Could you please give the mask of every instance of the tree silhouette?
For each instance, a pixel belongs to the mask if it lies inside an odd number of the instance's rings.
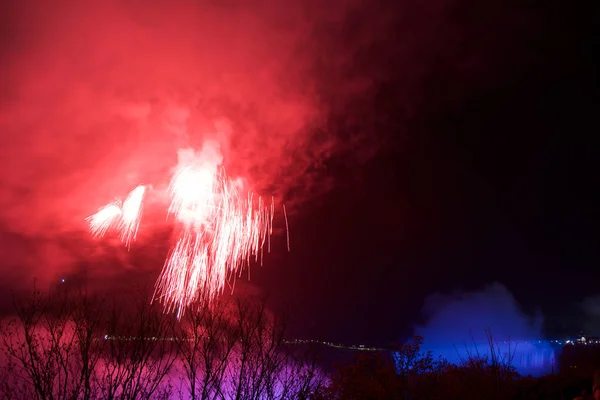
[[[15,315],[0,325],[0,344],[2,352],[0,390],[7,399],[166,399],[170,398],[213,399],[304,399],[316,392],[324,380],[314,359],[285,342],[285,325],[267,311],[266,303],[225,299],[209,305],[197,303],[179,322],[173,314],[165,314],[159,304],[149,304],[147,295],[136,293],[109,300],[89,296],[81,292],[54,291],[49,293],[35,292],[15,300]]]

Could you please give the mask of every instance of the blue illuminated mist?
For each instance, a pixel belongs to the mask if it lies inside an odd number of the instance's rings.
[[[415,327],[414,334],[424,338],[424,350],[430,350],[436,355],[441,355],[453,363],[459,363],[470,355],[476,356],[490,355],[490,349],[488,332],[491,333],[496,353],[505,360],[510,360],[521,374],[542,375],[551,372],[555,366],[555,353],[548,343],[541,340],[542,315],[530,316],[523,312],[512,294],[501,284],[493,283],[478,291],[468,292],[457,292],[449,294],[434,294],[426,299],[423,310],[426,321],[424,325]]]

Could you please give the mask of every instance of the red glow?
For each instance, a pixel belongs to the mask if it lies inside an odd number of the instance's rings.
[[[309,158],[290,158],[290,151],[297,155],[308,153],[303,127],[315,117],[315,99],[303,90],[310,86],[300,71],[306,70],[309,59],[298,54],[298,45],[307,38],[313,24],[299,8],[300,3],[254,1],[233,6],[216,2],[127,2],[115,1],[50,3],[36,0],[15,3],[6,35],[11,46],[4,46],[0,70],[5,78],[0,95],[0,168],[7,172],[0,177],[0,219],[5,230],[31,237],[45,237],[86,231],[84,218],[115,195],[125,195],[142,182],[156,183],[156,190],[147,189],[145,204],[147,208],[161,185],[167,185],[171,167],[176,164],[176,149],[200,146],[206,139],[219,141],[228,173],[244,177],[255,191],[284,199],[287,185],[304,171]],[[48,239],[42,250],[26,251],[13,257],[19,264],[28,263],[27,274],[49,283],[76,270],[72,258],[84,258],[93,264],[103,248],[85,251],[86,246],[76,245],[74,251]],[[123,214],[118,219],[115,204],[95,217],[99,235],[112,228],[124,233],[126,242],[135,240],[136,212],[121,204]],[[122,271],[115,262],[97,269],[108,275]],[[147,213],[143,225],[163,224]],[[42,251],[54,254],[52,260],[35,259]]]
[[[117,194],[125,195],[141,183],[153,182],[156,189],[145,188],[145,216],[140,231],[149,232],[165,220],[152,218],[151,204],[168,183],[178,148],[200,148],[205,141],[213,140],[219,143],[223,165],[231,176],[244,178],[248,189],[286,202],[288,214],[309,197],[311,201],[331,183],[316,179],[315,165],[332,154],[339,144],[334,132],[322,130],[329,108],[315,71],[316,62],[325,56],[330,63],[341,67],[355,49],[341,49],[335,54],[322,36],[335,36],[342,30],[350,2],[336,1],[323,8],[321,2],[258,0],[246,2],[182,1],[50,1],[12,2],[5,15],[3,50],[0,71],[4,78],[0,95],[0,169],[6,172],[0,176],[0,221],[3,230],[32,241],[32,245],[12,246],[0,243],[0,248],[6,254],[3,272],[9,273],[24,264],[22,280],[28,284],[33,276],[44,282],[54,282],[66,274],[79,273],[82,265],[103,266],[90,269],[109,277],[121,273],[123,263],[137,269],[153,270],[160,265],[138,264],[127,254],[117,253],[102,246],[88,247],[85,218]],[[113,206],[95,217],[99,235],[112,228],[125,233],[125,242],[134,242],[138,223],[135,212],[117,217],[117,209]],[[336,98],[346,98],[345,88],[336,92]],[[117,257],[117,262],[106,262],[107,257]]]
[[[171,203],[169,210],[184,227],[183,231],[163,270],[156,287],[156,296],[163,299],[167,311],[177,309],[178,316],[192,303],[200,299],[210,301],[223,291],[226,279],[239,272],[244,264],[248,264],[251,256],[257,260],[265,242],[272,232],[273,203],[267,208],[260,197],[255,200],[253,194],[244,190],[243,180],[230,180],[220,162],[220,155],[215,143],[206,142],[201,153],[197,155],[190,151],[180,152],[180,164],[170,185]]]
[[[192,149],[179,150],[179,164],[169,186],[170,204],[168,211],[182,227],[180,236],[168,259],[156,284],[155,297],[163,302],[166,311],[176,311],[179,318],[190,304],[199,301],[210,302],[223,291],[227,279],[240,272],[244,266],[248,266],[252,257],[256,262],[262,255],[263,246],[267,243],[269,252],[273,224],[274,202],[267,204],[247,190],[242,179],[233,180],[226,175],[217,143],[208,141],[197,155]],[[118,202],[105,206],[88,219],[93,236],[103,236],[112,227],[119,229],[121,240],[128,246],[136,236],[142,212],[145,187],[140,185],[130,193],[121,207]]]

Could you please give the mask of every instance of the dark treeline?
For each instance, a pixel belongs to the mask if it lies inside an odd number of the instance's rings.
[[[397,348],[394,352],[360,352],[353,356],[344,355],[332,368],[330,363],[332,356],[310,346],[289,344],[284,321],[269,313],[264,301],[252,300],[243,301],[225,297],[210,306],[197,306],[190,309],[179,320],[172,314],[164,313],[160,304],[150,304],[145,294],[129,294],[116,298],[106,299],[62,290],[49,293],[35,292],[15,299],[14,316],[3,319],[0,326],[0,398],[17,399],[313,399],[321,400],[407,399],[572,399],[586,389],[591,395],[593,372],[600,354],[598,349],[562,352],[561,372],[541,378],[522,377],[513,369],[511,355],[500,354],[489,334],[489,350],[482,356],[473,354],[457,366],[421,350],[422,339],[418,338]]]
[[[358,353],[352,360],[337,366],[329,378],[328,385],[321,388],[318,398],[322,400],[341,399],[381,399],[404,400],[450,399],[480,400],[484,399],[573,400],[585,393],[581,400],[592,399],[592,377],[598,365],[590,360],[600,360],[600,349],[581,349],[576,355],[567,351],[568,356],[561,356],[560,361],[561,370],[549,375],[538,378],[520,375],[513,366],[514,353],[501,352],[492,334],[488,332],[488,349],[483,349],[477,354],[469,354],[458,364],[453,364],[441,357],[434,357],[432,353],[422,351],[423,340],[418,336],[408,343],[397,347],[395,352],[384,351]],[[597,352],[596,358],[590,355],[591,350]]]
[[[0,396],[9,399],[208,399],[275,399],[308,398],[318,390],[323,381],[313,356],[285,344],[285,325],[266,310],[265,302],[226,300],[202,307],[197,306],[189,310],[178,321],[173,314],[164,314],[160,304],[149,304],[147,296],[132,295],[110,300],[100,299],[83,294],[60,291],[46,293],[36,292],[15,300],[15,316],[3,320],[0,330]]]

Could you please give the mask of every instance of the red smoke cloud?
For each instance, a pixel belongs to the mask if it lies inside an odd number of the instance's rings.
[[[329,180],[315,173],[331,155],[346,151],[363,160],[373,153],[372,133],[392,115],[409,117],[419,99],[419,87],[427,63],[442,56],[435,52],[446,45],[439,40],[444,9],[442,1],[425,6],[407,3],[402,7],[340,0],[325,2],[260,0],[248,1],[142,1],[136,0],[17,2],[0,11],[3,17],[0,65],[0,233],[0,249],[4,254],[3,273],[24,277],[57,278],[55,274],[82,260],[100,259],[109,253],[113,262],[103,261],[101,271],[109,271],[116,262],[125,269],[131,259],[87,240],[85,217],[117,196],[124,196],[139,183],[166,184],[177,161],[177,148],[198,146],[207,138],[219,141],[229,174],[247,179],[257,193],[286,203],[291,214],[306,198],[326,191]],[[397,108],[374,113],[363,111],[374,104],[373,84],[394,76]],[[334,130],[328,122],[333,117],[343,119],[348,131]]]
[[[287,182],[294,182],[308,166],[333,146],[330,138],[313,147],[308,127],[321,117],[309,73],[311,60],[300,50],[309,35],[314,13],[303,4],[271,1],[245,3],[213,2],[65,1],[61,2],[37,2],[15,7],[7,18],[9,36],[13,37],[2,50],[5,54],[3,69],[5,91],[2,100],[0,162],[0,216],[4,231],[36,239],[31,257],[39,256],[38,262],[24,262],[29,265],[46,263],[33,274],[54,269],[46,262],[72,263],[72,250],[47,244],[47,237],[86,230],[84,218],[115,196],[124,195],[138,183],[164,184],[176,162],[177,148],[198,147],[206,137],[220,142],[230,173],[248,178],[263,195],[285,196]],[[13,250],[14,263],[24,263],[23,252]]]
[[[307,31],[306,20],[292,7],[264,2],[250,6],[209,4],[184,1],[155,3],[119,2],[41,2],[34,7],[19,10],[14,28],[19,35],[18,47],[9,52],[9,95],[5,98],[2,116],[3,141],[1,159],[3,173],[1,199],[5,223],[17,230],[36,234],[56,230],[82,229],[84,217],[107,200],[139,183],[168,178],[167,173],[176,163],[176,149],[190,145],[196,146],[206,137],[216,138],[226,150],[226,161],[232,169],[259,181],[277,182],[270,177],[285,164],[290,152],[306,147],[303,128],[316,117],[314,98],[309,91],[311,86],[302,72],[309,60],[297,58],[297,48]]]

